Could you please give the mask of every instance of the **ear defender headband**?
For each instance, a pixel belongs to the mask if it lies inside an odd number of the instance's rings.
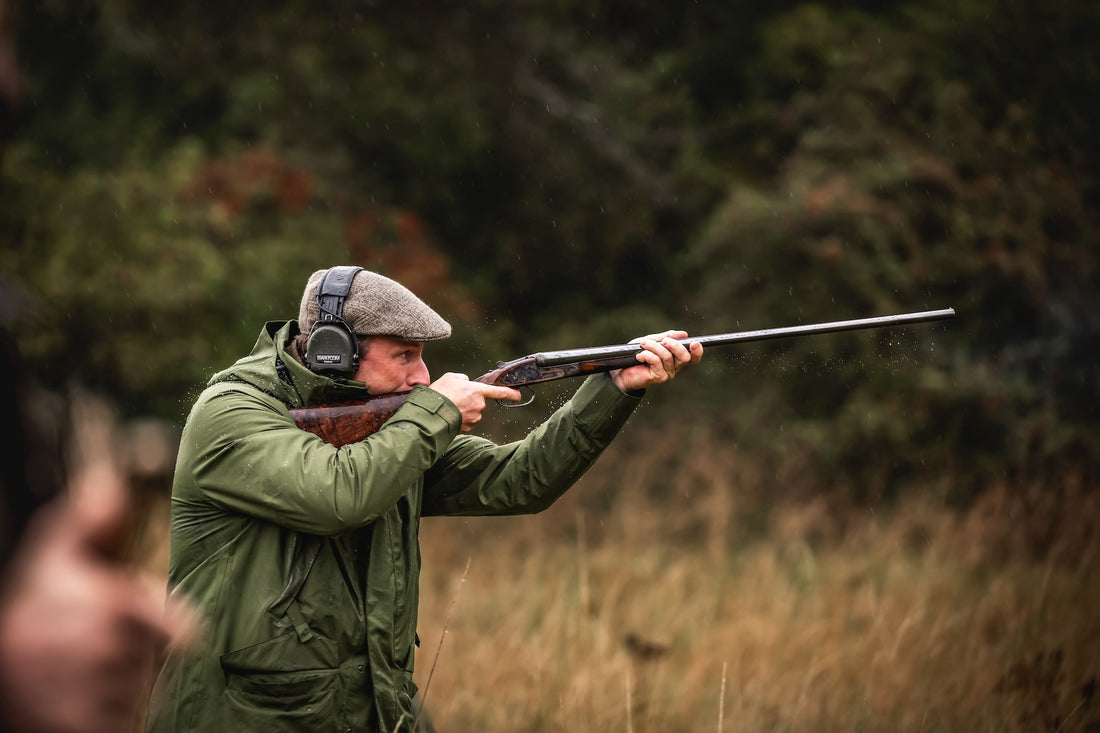
[[[319,315],[308,337],[306,353],[306,366],[312,371],[332,377],[350,378],[358,369],[358,340],[353,330],[343,318],[343,307],[356,274],[364,268],[353,266],[338,266],[328,269],[318,286],[317,293]]]

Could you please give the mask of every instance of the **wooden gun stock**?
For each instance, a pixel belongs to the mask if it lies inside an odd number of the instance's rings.
[[[394,415],[408,397],[409,392],[395,393],[370,397],[365,400],[291,409],[291,414],[297,426],[301,429],[319,436],[326,442],[338,448],[361,440],[378,431],[387,420]]]

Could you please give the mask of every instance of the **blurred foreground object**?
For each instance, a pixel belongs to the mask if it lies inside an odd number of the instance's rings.
[[[0,144],[11,133],[15,123],[17,107],[22,96],[22,85],[17,63],[14,42],[11,32],[13,10],[10,4],[4,0],[0,0]]]
[[[134,527],[129,493],[114,454],[114,418],[102,404],[81,398],[74,406],[72,478],[28,518],[25,526],[14,526],[13,515],[7,516],[13,550],[5,559],[0,588],[0,731],[7,733],[114,733],[131,730],[143,715],[149,682],[156,657],[169,645],[187,642],[194,627],[189,610],[177,602],[164,607],[161,595],[139,579],[125,560]],[[6,403],[19,407],[19,441],[32,450],[39,437],[28,430],[29,416],[15,348],[6,349],[0,379]],[[27,504],[22,497],[28,492],[29,450],[3,461],[3,494],[6,506]],[[5,347],[11,343],[3,332]]]

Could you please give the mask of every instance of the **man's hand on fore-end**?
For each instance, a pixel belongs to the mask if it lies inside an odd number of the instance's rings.
[[[640,365],[612,371],[611,376],[617,386],[625,393],[636,392],[670,380],[685,366],[698,363],[703,356],[703,346],[696,342],[686,347],[678,340],[687,338],[688,334],[683,331],[671,330],[663,333],[646,336],[635,340],[642,348],[637,357]]]
[[[511,388],[484,384],[476,381],[472,381],[464,374],[446,373],[430,385],[432,389],[442,394],[453,402],[462,414],[462,423],[461,432],[468,433],[480,421],[488,399],[497,399],[519,401],[523,397],[519,391]]]

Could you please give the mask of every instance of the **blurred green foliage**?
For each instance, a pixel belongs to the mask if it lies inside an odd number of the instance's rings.
[[[654,409],[689,415],[775,465],[777,475],[809,477],[873,499],[914,481],[948,474],[964,494],[985,482],[1084,472],[1095,477],[1099,453],[1095,407],[1100,401],[1097,230],[1100,59],[1094,48],[1100,8],[1070,0],[929,2],[635,4],[578,0],[449,3],[243,2],[215,5],[74,0],[18,4],[18,46],[28,88],[17,135],[6,146],[0,178],[1,272],[24,287],[35,308],[24,319],[23,348],[49,383],[79,382],[113,393],[130,413],[156,413],[180,421],[202,381],[249,349],[262,321],[294,317],[303,282],[315,268],[353,260],[405,281],[454,320],[457,336],[435,353],[444,367],[466,371],[536,349],[611,343],[683,323],[696,332],[731,331],[953,306],[960,316],[949,324],[770,343],[711,355],[700,376],[654,395]]]
[[[786,371],[780,380],[771,372],[754,374],[739,385],[753,400],[775,405],[768,418],[788,425],[783,436],[757,430],[736,410],[730,419],[745,442],[783,443],[820,476],[845,477],[866,493],[892,491],[906,478],[940,470],[964,479],[963,491],[994,476],[1035,478],[1095,465],[1098,448],[1091,407],[1100,404],[1100,374],[1096,360],[1100,318],[1098,228],[1093,208],[1095,140],[1076,141],[1074,124],[1039,135],[1046,117],[1032,106],[1047,95],[1035,73],[1035,98],[999,94],[993,79],[977,89],[975,77],[959,77],[955,42],[988,48],[1024,29],[1000,27],[967,3],[951,24],[933,12],[907,13],[903,24],[806,5],[763,26],[763,51],[753,65],[757,104],[744,121],[759,148],[757,165],[775,173],[734,182],[683,259],[699,285],[691,307],[701,313],[734,312],[756,324],[838,319],[849,313],[887,313],[954,305],[960,318],[945,327],[779,345]],[[1095,79],[1100,66],[1081,36],[1078,45],[1047,46],[1048,53],[1076,58]]]

